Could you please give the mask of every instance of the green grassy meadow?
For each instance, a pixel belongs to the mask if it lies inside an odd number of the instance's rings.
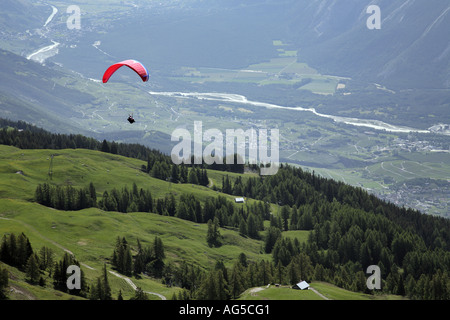
[[[251,291],[256,289],[254,288],[248,290],[241,295],[241,300],[286,300],[284,301],[293,300],[323,300],[323,299],[310,290],[296,290],[289,287],[281,286],[283,287],[278,287],[272,285],[268,288],[264,287],[258,288],[263,290],[255,292]]]
[[[329,300],[402,300],[404,297],[394,295],[378,294],[373,295],[371,294],[357,293],[340,288],[328,283],[322,282],[310,282],[311,288],[316,290],[320,294],[318,294],[311,289],[305,290],[297,290],[287,286],[278,286],[271,285],[267,287],[253,288],[245,291],[240,298],[242,300],[325,300],[324,297]]]
[[[1,145],[0,153],[0,235],[25,232],[36,252],[43,246],[53,249],[59,260],[66,250],[73,253],[82,266],[88,282],[99,276],[102,266],[110,261],[117,236],[125,237],[134,248],[138,238],[144,246],[150,245],[156,235],[162,239],[166,252],[166,263],[178,264],[183,261],[197,265],[206,270],[211,268],[220,258],[228,268],[242,251],[251,261],[268,260],[272,256],[261,253],[262,241],[241,237],[237,231],[223,228],[221,232],[223,245],[219,248],[210,248],[206,242],[207,226],[176,218],[149,213],[129,213],[105,212],[96,208],[92,208],[79,211],[61,211],[46,207],[33,202],[34,192],[37,184],[45,182],[57,185],[71,185],[75,187],[86,187],[91,181],[95,186],[99,199],[104,191],[114,188],[132,187],[134,181],[139,188],[149,189],[155,199],[172,193],[177,197],[184,193],[192,193],[201,201],[209,197],[216,197],[218,193],[208,188],[195,185],[178,185],[155,179],[140,171],[143,161],[87,150],[23,150]],[[144,277],[131,280],[145,291],[158,292],[169,298],[180,289],[167,288],[157,280]],[[134,290],[123,280],[110,275],[113,297],[121,289],[125,299],[132,296]],[[213,182],[221,184],[223,173],[213,171],[211,175]],[[54,154],[52,181],[48,175],[51,154]],[[47,298],[36,292],[36,298]],[[224,195],[232,200],[232,196]]]

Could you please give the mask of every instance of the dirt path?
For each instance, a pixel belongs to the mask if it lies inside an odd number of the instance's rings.
[[[256,292],[257,293],[265,289],[260,287],[259,287],[257,288],[252,288],[250,291],[250,295],[253,296],[257,296]]]
[[[319,296],[325,300],[331,300],[331,299],[325,296],[319,292],[314,288],[312,287],[307,288],[310,290],[311,290]]]
[[[112,271],[108,271],[115,276],[125,280],[134,290],[137,290],[137,286],[133,283],[131,279],[125,276],[119,274],[119,273]],[[145,293],[158,296],[162,300],[167,300],[166,297],[160,294],[154,292],[150,292],[144,291]]]
[[[36,300],[36,298],[34,296],[27,292],[23,291],[23,289],[21,288],[19,288],[14,285],[10,285],[10,291],[17,295],[20,295],[24,297],[28,300]]]

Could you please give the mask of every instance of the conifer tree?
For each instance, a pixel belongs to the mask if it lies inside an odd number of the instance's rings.
[[[106,264],[104,264],[102,279],[103,295],[103,300],[112,300],[111,289],[108,279],[107,269],[106,268]]]
[[[110,148],[108,142],[105,140],[103,140],[100,151],[103,152],[108,153],[110,152]]]
[[[53,268],[54,260],[54,255],[53,250],[47,247],[44,246],[40,249],[39,254],[39,261],[40,263],[39,268],[42,270],[50,270]]]
[[[38,257],[33,253],[29,258],[26,264],[26,274],[28,278],[28,281],[32,284],[34,284],[38,283],[40,275],[39,268],[39,264]]]
[[[148,295],[141,289],[143,288],[138,287],[137,288],[134,295],[130,300],[149,300]]]

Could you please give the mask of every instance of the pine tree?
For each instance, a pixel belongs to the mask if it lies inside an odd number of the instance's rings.
[[[43,204],[44,200],[43,190],[41,184],[40,184],[36,187],[35,194],[35,201],[40,204]]]
[[[188,181],[188,170],[186,166],[185,166],[183,162],[181,165],[180,172],[180,183],[187,183]]]
[[[266,236],[264,240],[264,250],[267,254],[268,253],[272,252],[274,246],[276,242],[281,236],[281,231],[279,228],[271,226],[268,230]]]
[[[221,236],[219,228],[219,221],[217,217],[214,217],[214,222],[210,220],[208,222],[207,238],[207,242],[210,247],[219,247],[221,246],[220,239]]]
[[[97,197],[95,188],[92,182],[90,182],[89,187],[89,196],[91,200],[91,207],[96,207],[97,205]]]
[[[249,267],[248,266],[247,256],[242,252],[241,252],[238,257],[238,262],[245,268]]]
[[[288,221],[290,214],[290,210],[289,206],[286,205],[282,207],[281,214],[282,221],[283,231],[288,231],[289,227],[288,225]]]
[[[251,213],[250,213],[247,220],[247,235],[251,238],[256,239],[260,238],[259,237],[257,226],[254,215]]]
[[[165,257],[164,247],[162,241],[159,237],[156,236],[151,249],[152,254],[150,258],[151,262],[147,264],[147,271],[151,273],[155,277],[159,278],[162,276],[165,264],[164,264],[163,260]]]
[[[11,233],[9,239],[8,248],[10,259],[10,264],[14,266],[17,266],[18,261],[17,248],[16,235],[13,233]]]
[[[2,261],[6,263],[6,264],[10,264],[11,258],[8,239],[6,235],[3,235],[2,240],[0,247],[0,261]]]
[[[29,258],[26,265],[26,274],[28,278],[28,280],[31,284],[35,284],[38,283],[40,275],[39,268],[39,264],[38,257],[34,254],[32,254]]]
[[[24,233],[22,233],[18,236],[17,241],[17,267],[22,270],[24,269],[30,256],[33,254],[33,250],[30,243],[28,238],[26,237]]]
[[[135,295],[129,300],[149,300],[148,295],[139,287],[136,288]]]
[[[172,164],[171,169],[171,182],[176,184],[180,181],[178,165]]]
[[[287,276],[291,285],[298,283],[301,278],[300,278],[295,264],[292,260],[291,262],[287,267]]]
[[[115,154],[119,153],[118,152],[118,146],[116,142],[114,140],[111,144],[110,153]]]
[[[199,183],[199,182],[196,171],[198,170],[194,168],[192,168],[189,172],[188,179],[188,183],[196,185],[200,184]]]
[[[201,300],[218,300],[218,292],[216,284],[215,275],[215,271],[214,273],[213,271],[208,273],[208,274],[203,280],[200,286],[198,298]]]
[[[108,153],[110,152],[110,148],[108,142],[105,140],[103,140],[100,151],[103,152]]]
[[[132,259],[131,250],[129,246],[127,245],[125,249],[124,256],[125,261],[124,262],[124,274],[129,275],[131,276],[133,268],[132,270],[133,263]]]
[[[281,263],[281,261],[279,261],[276,268],[276,272],[275,277],[279,284],[283,284],[284,282],[284,268]]]
[[[240,218],[239,227],[239,232],[242,236],[246,236],[248,235],[247,233],[248,231],[247,224],[243,217]]]
[[[213,232],[215,241],[215,245],[216,247],[220,247],[221,245],[221,240],[220,242],[221,236],[220,229],[220,225],[218,217],[215,217],[213,223]]]
[[[144,251],[141,244],[139,239],[137,239],[137,255],[135,256],[134,265],[134,273],[137,275],[143,272],[145,268],[145,260]]]
[[[89,297],[90,300],[102,300],[103,296],[103,290],[102,286],[101,277],[98,277],[95,283],[91,285]]]
[[[40,264],[39,268],[42,270],[51,270],[53,267],[54,262],[53,257],[54,255],[53,250],[47,247],[44,246],[40,249],[39,254],[39,258]]]
[[[110,285],[109,284],[107,271],[106,266],[106,264],[104,264],[102,279],[103,295],[103,300],[112,300],[111,289]]]
[[[206,240],[208,244],[209,247],[213,247],[215,245],[215,241],[216,241],[213,229],[213,223],[210,219],[207,224],[207,233]]]

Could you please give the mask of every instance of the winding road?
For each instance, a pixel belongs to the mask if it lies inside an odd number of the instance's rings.
[[[118,273],[114,271],[108,271],[112,274],[117,277],[121,278],[127,282],[134,290],[137,290],[137,286],[133,283],[131,279],[125,276],[121,275]],[[155,295],[159,297],[162,300],[167,300],[166,297],[160,294],[153,292],[151,292],[143,291],[147,294]]]

